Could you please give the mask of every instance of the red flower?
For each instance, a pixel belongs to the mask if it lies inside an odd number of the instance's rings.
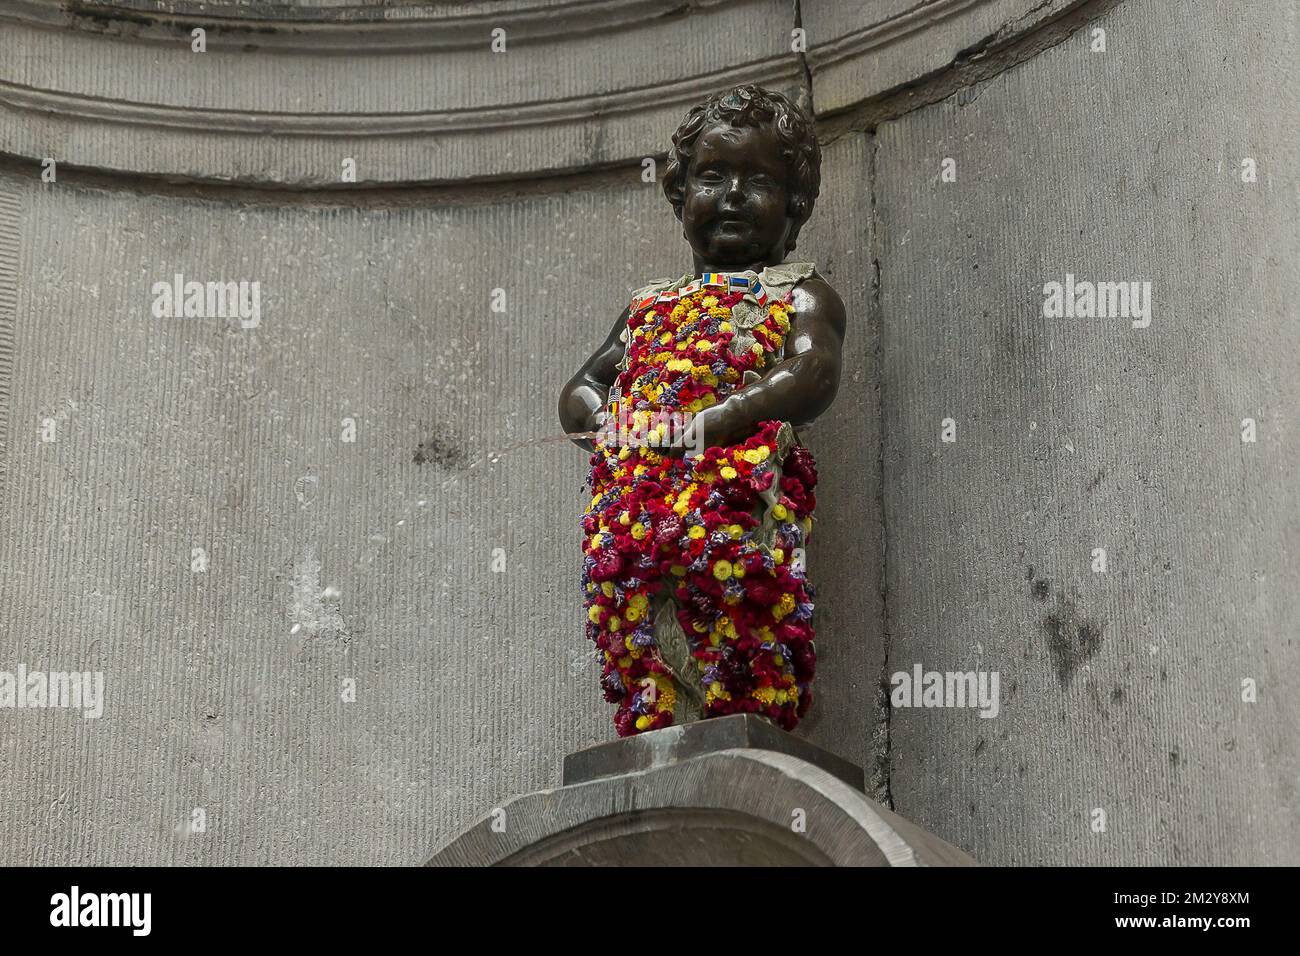
[[[747,597],[752,601],[763,606],[769,606],[779,601],[781,597],[782,591],[772,579],[752,578],[747,576],[744,580]]]
[[[796,446],[788,454],[783,464],[784,473],[798,480],[809,493],[816,487],[818,477],[814,461],[810,452],[802,446]]]
[[[613,551],[606,550],[597,555],[595,565],[591,572],[591,579],[598,583],[618,577],[624,568],[624,560],[619,554]]]
[[[654,539],[657,544],[662,547],[670,547],[684,534],[684,526],[681,518],[674,513],[670,512],[655,522]]]

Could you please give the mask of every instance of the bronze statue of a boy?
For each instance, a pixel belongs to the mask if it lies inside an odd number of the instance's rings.
[[[693,273],[654,281],[636,290],[605,341],[561,391],[559,409],[565,431],[592,453],[589,483],[594,495],[584,514],[583,588],[588,634],[602,653],[604,697],[618,706],[614,722],[620,737],[704,717],[752,711],[790,730],[808,710],[814,669],[812,584],[805,577],[804,545],[811,530],[817,475],[812,457],[798,442],[793,426],[809,423],[828,408],[838,390],[845,319],[842,301],[809,262],[785,262],[820,190],[820,153],[812,124],[799,108],[780,94],[746,84],[694,106],[672,139],[663,186],[693,253]]]

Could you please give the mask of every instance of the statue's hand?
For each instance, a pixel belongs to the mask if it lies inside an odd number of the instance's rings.
[[[733,408],[725,401],[695,414],[686,430],[679,454],[699,455],[707,448],[728,445],[744,437],[743,423],[737,421],[732,413]]]

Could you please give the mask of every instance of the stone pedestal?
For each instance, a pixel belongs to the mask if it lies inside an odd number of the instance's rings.
[[[428,865],[612,866],[617,865],[843,865],[876,866],[975,865],[968,856],[868,799],[863,792],[863,770],[750,714],[691,723],[600,745],[567,756],[562,787],[521,795],[494,809],[435,855]]]

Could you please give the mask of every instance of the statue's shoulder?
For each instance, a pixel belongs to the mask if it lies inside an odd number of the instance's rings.
[[[766,286],[787,285],[792,286],[802,280],[817,274],[815,263],[809,262],[784,262],[777,265],[765,267],[760,274],[760,279]]]
[[[795,286],[807,279],[815,277],[821,278],[813,262],[784,262],[777,265],[765,267],[759,274],[759,280],[768,294],[783,300]]]

